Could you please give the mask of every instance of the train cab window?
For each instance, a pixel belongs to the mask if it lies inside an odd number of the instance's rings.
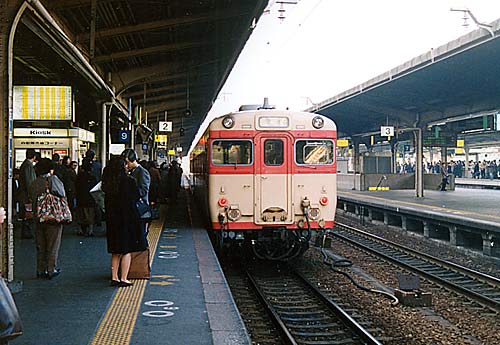
[[[212,164],[217,165],[251,165],[253,161],[253,145],[252,141],[248,140],[214,140],[212,144]]]
[[[270,166],[279,166],[283,164],[284,160],[284,155],[283,140],[270,139],[269,140],[265,140],[264,145],[265,148],[264,153],[264,161],[265,165]]]
[[[333,140],[315,140],[311,139],[309,140],[298,140],[295,145],[295,157],[297,165],[326,165],[333,164],[334,160],[334,144]]]

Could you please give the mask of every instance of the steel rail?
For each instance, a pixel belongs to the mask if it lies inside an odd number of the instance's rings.
[[[350,334],[357,342],[368,345],[381,345],[381,343],[329,297],[301,274],[288,266],[287,269],[292,273],[287,275],[296,280],[301,286],[305,286],[306,290],[312,292],[312,296],[316,297],[319,304],[316,306],[320,308],[326,306],[330,316],[334,320],[338,321],[338,326],[342,325],[349,330],[348,334]],[[251,272],[247,271],[248,278],[260,299],[280,331],[286,344],[295,344],[302,343],[313,344],[317,342],[319,344],[326,344],[329,340],[310,340],[305,342],[295,339],[294,335],[289,331],[287,326],[281,318],[280,314],[270,301],[266,298],[266,294],[254,277]],[[335,333],[322,333],[317,336],[335,336]],[[272,288],[269,287],[265,289],[280,290],[278,287]],[[301,294],[297,291],[294,291],[293,295]],[[317,328],[321,328],[321,325],[316,325]],[[296,328],[302,328],[296,324]],[[327,327],[335,327],[331,325]],[[307,328],[309,326],[302,326]]]
[[[462,285],[452,282],[451,277],[441,277],[431,272],[437,267],[441,270],[445,270],[456,275],[460,275],[471,280],[487,286],[479,287],[477,290],[481,288],[499,289],[500,280],[496,278],[480,272],[425,254],[404,246],[382,238],[359,229],[337,222],[336,227],[355,234],[366,240],[385,246],[389,249],[394,250],[401,254],[410,256],[410,259],[417,259],[434,266],[426,269],[417,267],[409,263],[404,262],[400,259],[383,252],[372,247],[368,244],[359,243],[359,239],[350,238],[337,232],[330,232],[331,236],[337,237],[353,245],[383,258],[443,286],[468,297],[482,305],[488,307],[496,312],[500,312],[500,299],[496,300]],[[422,262],[418,263],[422,267]],[[498,293],[500,297],[500,289]]]
[[[331,311],[348,327],[366,344],[375,345],[382,345],[379,341],[362,326],[348,314],[336,303],[332,299],[306,278],[300,273],[293,269],[293,273],[299,277],[303,283],[313,290],[316,295],[322,302],[326,304]]]
[[[275,325],[282,336],[282,339],[288,344],[293,345],[297,345],[295,339],[281,319],[278,314],[274,307],[269,303],[265,296],[264,292],[262,291],[252,275],[248,270],[246,273],[248,278],[252,285],[252,287],[257,293],[257,295],[270,316],[271,316],[272,321]]]

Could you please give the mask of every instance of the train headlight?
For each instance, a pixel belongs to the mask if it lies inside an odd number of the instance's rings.
[[[324,196],[320,198],[320,203],[322,206],[326,206],[327,205],[329,200],[328,201],[328,197]]]
[[[314,128],[319,129],[323,127],[324,126],[324,122],[323,118],[319,116],[315,116],[312,120],[312,124]]]
[[[220,197],[218,201],[218,203],[220,207],[224,207],[227,206],[228,202],[228,200],[224,197]]]
[[[233,117],[228,115],[229,116],[225,116],[222,120],[222,123],[224,127],[224,128],[228,129],[232,128],[235,124],[235,121]]]

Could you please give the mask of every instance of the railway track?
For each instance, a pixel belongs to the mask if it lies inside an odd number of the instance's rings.
[[[292,273],[288,267],[284,269],[274,269],[256,273],[247,270],[248,278],[275,325],[281,334],[284,344],[303,344],[310,345],[343,344],[382,344],[335,303],[324,293],[298,273]]]
[[[413,250],[409,248],[347,225],[337,222],[334,230],[330,235],[375,255],[426,278],[427,279],[461,294],[478,303],[496,312],[500,312],[500,279],[491,276],[459,265],[451,262],[445,261],[430,255]]]

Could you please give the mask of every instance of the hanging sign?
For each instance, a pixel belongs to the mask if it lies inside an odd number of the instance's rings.
[[[172,132],[172,122],[170,121],[159,121],[159,131],[162,132]]]
[[[13,119],[16,120],[72,120],[72,91],[70,86],[13,86]]]
[[[380,134],[381,136],[392,137],[394,136],[394,126],[381,126]]]

